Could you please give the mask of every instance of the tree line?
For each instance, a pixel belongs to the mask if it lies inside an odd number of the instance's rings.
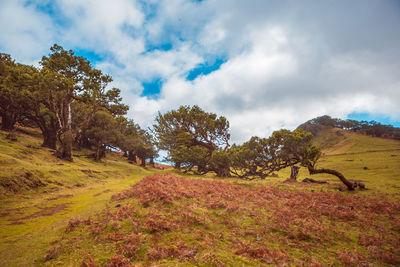
[[[72,148],[87,148],[93,150],[93,158],[98,161],[105,157],[107,149],[120,150],[133,162],[139,157],[143,166],[149,158],[151,163],[158,154],[158,150],[164,150],[168,152],[167,160],[174,163],[176,169],[201,175],[212,172],[223,178],[234,176],[243,179],[263,179],[284,168],[292,167],[292,178],[296,178],[299,165],[307,168],[310,174],[327,173],[337,176],[351,191],[358,185],[350,182],[338,171],[327,169],[317,169],[316,165],[321,154],[320,149],[312,144],[312,134],[299,128],[294,131],[284,130],[277,131],[267,138],[254,136],[248,141],[240,145],[230,145],[229,121],[224,117],[204,111],[199,106],[182,106],[177,109],[156,116],[152,129],[143,129],[132,120],[125,117],[129,108],[123,103],[119,88],[107,88],[113,78],[99,70],[94,68],[86,58],[78,56],[71,50],[65,50],[55,43],[50,49],[50,55],[42,57],[39,68],[14,62],[9,54],[0,53],[0,114],[2,118],[1,129],[9,132],[8,138],[12,138],[16,123],[40,128],[43,136],[43,146],[54,149],[58,158],[73,161]]]
[[[299,128],[294,131],[284,130],[275,131],[269,138],[264,138],[255,136],[241,145],[234,144],[230,147],[229,142],[230,137],[228,120],[224,116],[219,117],[215,114],[206,112],[197,106],[182,106],[176,110],[157,115],[153,128],[159,149],[168,151],[167,160],[174,163],[175,168],[200,175],[210,172],[214,172],[221,177],[237,177],[248,180],[259,179],[264,179],[275,172],[288,167],[292,167],[292,178],[296,178],[298,171],[299,165],[307,168],[310,174],[325,173],[337,176],[350,191],[361,185],[348,181],[339,171],[328,169],[317,169],[317,163],[321,155],[321,150],[312,143],[312,134]]]
[[[126,118],[128,106],[122,103],[119,88],[107,88],[113,78],[99,70],[94,68],[86,58],[77,55],[71,50],[65,50],[55,43],[50,49],[50,55],[42,57],[39,68],[15,62],[10,55],[0,52],[0,115],[2,119],[1,129],[9,132],[8,138],[13,138],[16,123],[36,127],[41,130],[43,137],[43,146],[54,149],[57,157],[72,161],[72,147],[94,149],[94,158],[98,161],[105,156],[106,149],[118,149],[124,152],[131,161],[139,157],[143,165],[146,159],[152,159],[157,156],[152,135],[133,121]]]

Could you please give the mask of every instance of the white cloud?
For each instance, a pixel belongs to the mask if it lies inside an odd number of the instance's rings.
[[[131,106],[130,115],[144,127],[150,126],[157,112],[164,112],[182,105],[198,105],[207,110],[227,117],[231,123],[232,141],[243,142],[252,135],[266,136],[278,128],[293,128],[308,119],[325,114],[344,118],[351,112],[369,112],[382,114],[400,120],[400,36],[397,32],[400,27],[399,7],[391,1],[339,1],[329,2],[311,1],[299,4],[295,2],[257,0],[249,2],[237,0],[212,0],[199,2],[186,0],[140,1],[131,0],[105,1],[58,0],[54,6],[66,23],[57,24],[51,16],[22,0],[0,2],[0,47],[14,55],[17,59],[28,63],[46,53],[53,42],[59,42],[69,49],[87,49],[107,57],[95,66],[114,76],[113,86],[121,88],[124,101]],[[223,58],[227,61],[217,70],[207,75],[200,75],[193,81],[186,81],[187,73],[198,64]],[[140,96],[143,90],[142,82],[148,82],[155,78],[161,78],[164,83],[158,100]],[[172,44],[172,48],[167,51],[155,48],[167,43]]]
[[[54,27],[53,27],[49,16],[38,12],[33,5],[29,5],[20,0],[6,0],[1,2],[0,7],[0,48],[3,52],[11,54],[18,60],[29,64],[33,64],[44,55],[48,48],[47,43],[51,42],[54,36]]]

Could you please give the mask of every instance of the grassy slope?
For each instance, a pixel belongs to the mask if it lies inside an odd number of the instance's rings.
[[[381,138],[376,138],[342,130],[326,127],[316,136],[315,141],[317,145],[323,148],[323,155],[318,163],[318,167],[335,169],[343,173],[348,179],[362,181],[370,190],[356,193],[363,195],[374,195],[378,194],[383,195],[390,194],[390,197],[396,197],[400,197],[400,141]],[[309,177],[315,179],[326,180],[332,184],[331,187],[337,187],[341,185],[339,180],[335,177],[330,175],[316,175],[310,176],[305,168],[301,168],[299,175],[299,180]],[[279,173],[280,177],[286,177],[290,176],[290,170],[286,169]],[[325,189],[325,186],[320,187]]]
[[[155,170],[147,170],[131,164],[121,157],[110,155],[101,163],[97,163],[92,160],[82,156],[85,152],[75,152],[74,163],[62,161],[54,157],[49,149],[40,148],[41,140],[36,131],[24,129],[31,132],[29,135],[18,132],[18,142],[13,142],[5,139],[6,132],[0,131],[0,184],[7,185],[7,191],[0,185],[0,266],[31,266],[33,261],[40,260],[51,243],[60,236],[71,217],[83,218],[104,208],[112,195],[125,189],[145,176],[151,174]],[[27,190],[28,184],[32,181],[39,181],[47,185],[31,190]],[[20,219],[33,215],[33,218]],[[17,192],[11,194],[10,189]],[[27,181],[23,185],[21,181]]]

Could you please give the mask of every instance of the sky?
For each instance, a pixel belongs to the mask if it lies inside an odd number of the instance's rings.
[[[130,106],[128,116],[144,127],[151,127],[158,112],[165,112],[183,105],[198,105],[205,110],[225,117],[230,121],[232,142],[242,143],[255,135],[264,137],[281,128],[293,129],[305,121],[325,114],[343,119],[374,120],[400,127],[400,0],[306,0],[302,1],[238,0],[111,0],[0,0],[0,51],[9,54],[20,63],[37,65],[42,56],[49,54],[51,46],[56,43],[90,60],[95,67],[112,76],[114,81],[109,86],[121,89],[124,102]]]

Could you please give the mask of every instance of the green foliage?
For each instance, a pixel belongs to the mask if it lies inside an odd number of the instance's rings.
[[[15,64],[8,55],[2,54],[0,64],[0,113],[2,117],[2,129],[12,131],[14,128],[15,123],[22,118],[20,117],[23,115],[27,105],[32,101],[30,97],[30,92],[35,85],[35,78],[38,72],[35,67],[19,64]]]
[[[168,112],[164,114],[159,114],[156,118],[156,123],[154,126],[154,131],[158,140],[157,146],[163,150],[167,150],[169,154],[167,159],[182,167],[187,171],[195,170],[195,173],[204,174],[210,171],[218,171],[213,168],[218,165],[210,163],[214,151],[226,150],[230,144],[228,142],[230,137],[229,130],[229,122],[223,117],[218,117],[213,113],[207,113],[197,106],[181,106],[180,108]]]
[[[72,160],[72,148],[73,142],[82,147],[90,147],[90,142],[85,134],[89,127],[100,129],[91,123],[98,111],[106,111],[114,117],[125,115],[129,107],[121,103],[122,99],[118,88],[107,89],[107,85],[112,81],[111,77],[92,67],[89,61],[82,57],[76,56],[72,50],[67,51],[57,44],[50,48],[51,53],[40,61],[41,69],[39,70],[34,67],[15,63],[8,54],[0,54],[0,114],[2,118],[2,129],[11,131],[17,121],[40,128],[44,138],[43,145],[57,150],[57,155],[62,158]],[[94,135],[94,129],[89,134]]]
[[[263,179],[271,174],[289,166],[300,163],[305,164],[317,162],[319,149],[311,144],[312,135],[300,129],[294,131],[284,130],[276,131],[268,138],[253,137],[247,142],[240,146],[234,145],[230,148],[229,153],[231,160],[232,171],[236,176],[247,179],[259,178]]]
[[[128,160],[136,161],[136,157],[139,157],[141,160],[142,166],[145,166],[146,159],[148,159],[152,162],[154,158],[158,156],[157,150],[155,148],[155,141],[153,136],[147,131],[143,129],[137,124],[132,120],[128,120],[123,117],[118,117],[117,120],[118,124],[118,128],[121,134],[121,138],[120,138],[117,146],[124,152],[128,155]]]
[[[106,90],[107,85],[112,81],[111,77],[102,73],[101,71],[93,68],[88,60],[82,57],[76,56],[72,50],[66,51],[61,46],[55,45],[51,48],[51,54],[47,57],[43,57],[41,63],[43,71],[47,73],[48,77],[52,77],[55,79],[47,81],[53,86],[48,86],[49,96],[48,100],[50,109],[57,117],[57,136],[61,144],[58,150],[58,155],[62,158],[71,159],[72,139],[81,138],[82,133],[88,128],[91,121],[100,110],[107,110],[114,115],[121,115],[125,114],[127,110],[127,106],[121,104],[120,90],[116,88],[110,90]],[[81,112],[75,112],[81,116],[73,118],[71,105],[75,101],[83,103],[75,105],[75,109],[79,108]]]
[[[120,134],[117,128],[117,123],[113,116],[109,113],[104,111],[100,111],[96,113],[94,118],[91,122],[90,128],[86,131],[86,135],[90,141],[94,143],[96,150],[95,156],[95,160],[99,161],[101,158],[105,157],[105,152],[107,147],[113,146],[118,143],[119,139],[121,139]]]

